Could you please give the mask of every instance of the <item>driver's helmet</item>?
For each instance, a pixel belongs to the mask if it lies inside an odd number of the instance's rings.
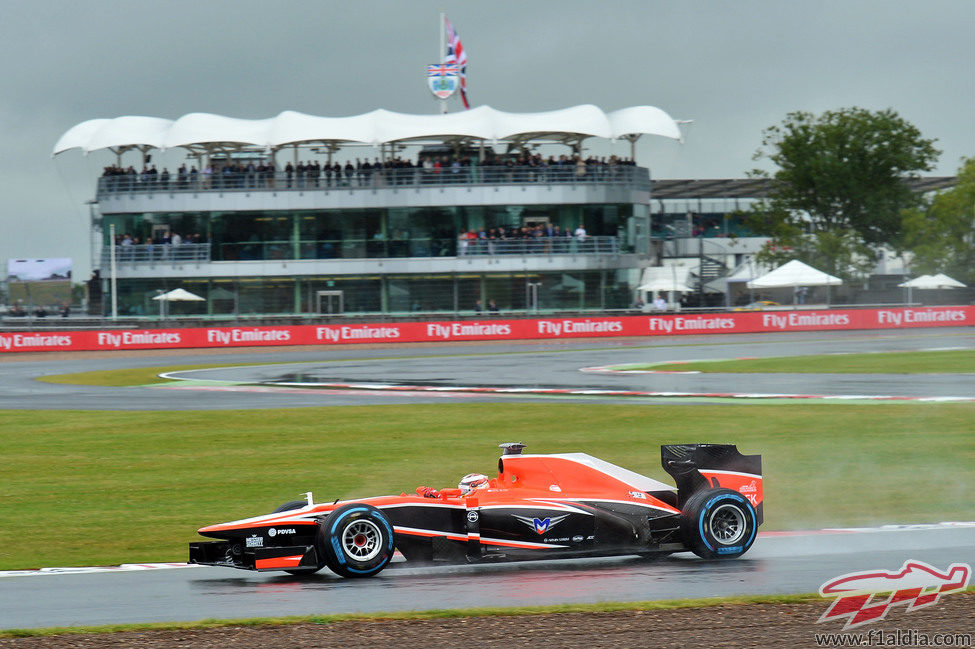
[[[489,479],[486,475],[478,473],[471,473],[464,476],[459,482],[458,487],[461,491],[463,495],[467,495],[478,489],[484,489],[489,487]]]

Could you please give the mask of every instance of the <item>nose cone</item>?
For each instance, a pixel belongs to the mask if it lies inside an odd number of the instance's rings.
[[[221,523],[219,524],[213,524],[198,529],[198,534],[212,536],[227,532],[231,527],[231,525],[227,523]]]

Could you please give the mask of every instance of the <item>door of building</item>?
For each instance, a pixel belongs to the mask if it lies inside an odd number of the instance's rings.
[[[342,290],[323,290],[316,293],[317,299],[317,313],[321,314],[330,315],[341,314],[344,310],[344,299]]]

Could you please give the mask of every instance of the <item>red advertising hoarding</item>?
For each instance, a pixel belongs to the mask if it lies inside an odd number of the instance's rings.
[[[950,326],[969,326],[975,323],[975,307],[969,306],[907,307],[848,310],[794,310],[709,314],[653,314],[611,317],[540,318],[508,320],[413,322],[384,324],[360,323],[282,326],[242,326],[163,329],[69,331],[49,332],[0,332],[0,352],[74,351],[91,350],[209,348],[296,345],[334,345],[364,343],[429,342],[554,339],[590,337],[647,336],[835,330],[891,329]]]

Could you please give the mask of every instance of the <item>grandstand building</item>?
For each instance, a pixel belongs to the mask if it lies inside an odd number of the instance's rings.
[[[89,120],[67,131],[53,152],[111,150],[117,163],[99,179],[91,217],[96,246],[93,265],[101,272],[103,314],[150,315],[156,314],[155,295],[179,287],[205,299],[189,311],[207,315],[468,313],[479,308],[518,311],[611,309],[631,306],[642,269],[654,262],[650,218],[651,181],[648,170],[621,159],[584,160],[583,145],[589,138],[635,141],[644,134],[679,139],[678,124],[658,108],[643,106],[606,113],[592,105],[544,113],[511,114],[484,107],[449,115],[407,115],[382,111],[335,119],[288,112],[267,120],[244,120],[194,113],[174,121],[144,117]],[[186,150],[185,170],[152,168],[153,151]],[[123,155],[135,151],[139,164],[124,166]]]
[[[213,317],[351,315],[477,314],[478,310],[511,312],[596,311],[631,308],[646,268],[678,260],[692,267],[696,290],[737,266],[766,241],[745,231],[736,213],[767,192],[767,183],[759,180],[651,180],[649,170],[628,159],[592,158],[585,152],[592,140],[627,140],[633,144],[644,135],[680,139],[679,125],[662,110],[644,105],[608,113],[590,105],[543,113],[511,114],[484,107],[453,114],[407,115],[379,110],[359,116],[332,118],[286,112],[267,120],[245,120],[195,113],[176,120],[134,116],[85,121],[66,132],[54,147],[55,156],[74,149],[113,151],[117,160],[99,179],[92,207],[93,263],[99,278],[89,290],[97,315],[156,316],[158,295],[180,287],[203,300],[172,306],[175,312]],[[153,167],[154,153],[183,151],[178,168]],[[917,187],[920,192],[952,184],[949,179],[928,179],[939,187]]]

